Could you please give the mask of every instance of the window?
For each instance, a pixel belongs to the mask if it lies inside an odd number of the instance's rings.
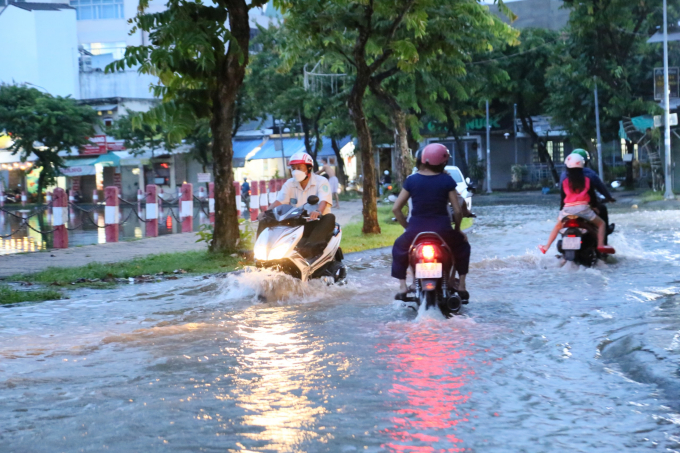
[[[110,42],[108,43],[96,43],[82,44],[84,50],[88,51],[93,55],[97,55],[112,54],[114,59],[117,60],[122,59],[124,56],[126,48],[126,42]]]
[[[124,19],[123,0],[71,0],[70,5],[76,9],[77,15],[77,20],[89,20],[112,19]]]
[[[103,122],[105,126],[105,127],[109,127],[113,126],[113,119],[109,117],[105,118],[104,118]]]

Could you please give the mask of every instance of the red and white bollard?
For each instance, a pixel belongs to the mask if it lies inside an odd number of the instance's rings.
[[[201,185],[198,190],[198,194],[197,196],[202,202],[206,197],[206,188]]]
[[[259,203],[261,212],[265,212],[266,211],[269,204],[268,201],[267,189],[267,185],[266,181],[260,181],[259,183],[260,195],[260,199]]]
[[[193,186],[190,182],[182,185],[181,190],[182,196],[181,201],[181,205],[180,218],[182,218],[182,232],[184,233],[193,231]]]
[[[52,202],[53,198],[52,196],[52,192],[48,191],[47,191],[45,195],[46,200],[46,204],[48,205]]]
[[[240,219],[241,213],[241,190],[239,182],[235,181],[233,183],[235,194],[235,199],[236,205],[237,215]]]
[[[268,200],[268,204],[271,205],[276,199],[277,194],[276,189],[276,180],[273,179],[268,182],[269,187]]]
[[[110,186],[105,188],[104,192],[106,205],[105,208],[105,238],[107,243],[112,242],[118,242],[119,236],[119,191],[117,186]]]
[[[278,197],[278,192],[280,192],[285,181],[286,180],[281,179],[277,179],[276,182],[276,189],[277,195]]]
[[[141,214],[141,204],[145,197],[143,192],[142,189],[138,189],[137,195],[138,209],[138,213]]]
[[[146,185],[146,237],[158,237],[158,193],[159,189],[157,185]]]
[[[210,223],[214,223],[215,219],[215,210],[214,187],[214,183],[209,183],[208,200],[208,210],[210,219]]]
[[[27,202],[27,196],[26,191],[22,191],[21,194],[21,202],[22,206],[26,206]]]
[[[250,184],[251,190],[250,207],[250,215],[251,221],[256,221],[258,216],[259,206],[259,192],[258,188],[259,186],[257,181],[251,181],[251,186]]]
[[[70,191],[69,189],[69,197],[68,201],[71,203],[74,203],[75,201],[75,191],[71,189]]]
[[[68,198],[64,189],[56,188],[54,191],[53,213],[52,220],[52,226],[54,227],[53,238],[53,248],[68,248],[68,231],[66,230],[66,226],[68,215]]]
[[[94,189],[93,192],[92,198],[92,202],[93,204],[97,204],[99,202],[98,191],[99,190]]]

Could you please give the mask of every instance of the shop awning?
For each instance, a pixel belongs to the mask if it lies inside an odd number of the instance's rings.
[[[63,176],[71,177],[76,176],[81,176],[92,175],[96,174],[94,163],[98,158],[77,158],[75,159],[65,159],[64,164],[66,168],[62,168],[60,172]]]
[[[247,160],[270,159],[274,159],[281,158],[282,152],[276,149],[276,142],[282,140],[274,136],[268,140],[256,154]],[[305,152],[306,150],[303,138],[283,138],[283,154],[287,159],[297,152]],[[335,155],[331,145],[331,141],[328,137],[323,137],[323,146],[316,157],[329,156]]]
[[[262,146],[265,140],[261,138],[250,140],[233,140],[232,144],[233,148],[233,157],[239,159],[243,159],[254,150],[259,147]]]
[[[97,164],[107,167],[116,166],[120,166],[120,162],[121,160],[119,156],[114,152],[109,152],[100,156],[92,163]]]

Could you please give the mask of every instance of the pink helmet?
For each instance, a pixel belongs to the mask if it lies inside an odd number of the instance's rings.
[[[427,145],[422,151],[421,156],[421,162],[426,163],[433,166],[436,166],[447,163],[450,157],[450,153],[446,146],[436,143]]]

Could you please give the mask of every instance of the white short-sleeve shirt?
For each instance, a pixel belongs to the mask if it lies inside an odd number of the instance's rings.
[[[296,206],[302,206],[306,203],[309,196],[314,195],[318,196],[320,201],[325,201],[329,204],[326,212],[322,214],[326,214],[330,212],[330,207],[332,204],[332,196],[330,188],[330,184],[328,180],[322,176],[312,173],[311,178],[305,189],[293,178],[288,179],[283,185],[277,196],[276,200],[283,204],[290,204]]]

